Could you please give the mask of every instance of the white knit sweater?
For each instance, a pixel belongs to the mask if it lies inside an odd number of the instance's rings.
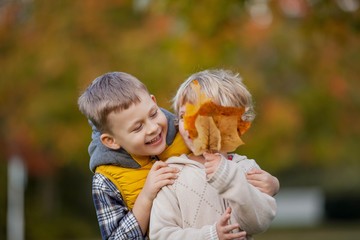
[[[149,235],[151,240],[180,240],[189,239],[194,240],[199,239],[218,239],[215,225],[229,205],[232,209],[231,223],[239,223],[241,229],[246,231],[248,235],[248,239],[252,239],[251,235],[259,233],[264,231],[268,228],[276,213],[276,203],[274,198],[262,192],[247,182],[245,175],[250,169],[259,167],[254,160],[249,160],[245,156],[233,155],[233,160],[228,160],[222,158],[218,169],[210,179],[206,179],[206,175],[202,164],[192,160],[188,159],[186,155],[171,158],[167,161],[171,166],[180,168],[179,177],[172,186],[163,187],[154,201],[151,213]]]

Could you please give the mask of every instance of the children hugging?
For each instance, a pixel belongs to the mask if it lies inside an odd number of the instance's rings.
[[[194,154],[193,139],[188,136],[189,130],[183,127],[187,103],[193,104],[197,102],[190,96],[197,96],[191,90],[191,83],[197,79],[203,93],[220,106],[248,108],[242,95],[248,92],[238,75],[225,70],[205,70],[189,77],[180,87],[174,99],[174,114],[158,106],[155,96],[151,95],[144,84],[132,75],[122,72],[108,72],[98,77],[83,91],[78,100],[79,109],[89,121],[93,129],[92,140],[89,146],[90,160],[90,168],[93,173],[92,194],[102,239],[161,239],[251,239],[252,235],[266,230],[275,215],[276,203],[272,196],[279,191],[278,179],[260,168],[255,161],[239,155],[219,150],[215,153]],[[199,177],[201,172],[201,178],[194,190],[205,188],[213,190],[198,198],[200,202],[214,201],[213,208],[209,208],[204,204],[199,208],[196,217],[191,211],[195,206],[186,205],[193,202],[186,198],[184,190],[177,187],[184,183],[194,182],[194,176]],[[234,91],[224,92],[221,97],[226,101],[218,100],[218,96],[207,93],[213,86]],[[241,93],[234,90],[239,81],[243,88]],[[176,204],[184,204],[185,208],[175,209]],[[233,101],[234,96],[239,97],[239,101]],[[179,127],[174,123],[179,117]]]

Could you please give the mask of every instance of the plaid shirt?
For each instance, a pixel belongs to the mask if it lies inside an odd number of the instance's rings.
[[[125,205],[121,195],[119,191],[113,183],[107,178],[101,174],[96,173],[93,177],[92,194],[98,220],[101,231],[102,239],[114,239],[118,240],[123,239],[137,239],[135,240],[149,239],[145,236],[143,236],[141,229],[134,215]]]

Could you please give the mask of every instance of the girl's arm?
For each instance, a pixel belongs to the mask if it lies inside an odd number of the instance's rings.
[[[233,215],[235,217],[235,221],[240,224],[241,229],[245,230],[250,235],[262,232],[268,228],[276,213],[276,204],[275,199],[268,195],[263,193],[253,186],[249,184],[245,177],[247,169],[258,165],[252,160],[230,161],[223,158],[222,159],[216,172],[208,180],[211,185],[216,188],[224,199],[226,199],[232,209]]]
[[[246,170],[247,174],[246,176],[249,183],[260,190],[262,192],[272,196],[276,195],[278,193],[280,186],[279,180],[266,171],[260,169],[260,168],[255,162],[253,168]],[[205,153],[203,155],[207,161],[206,161],[205,165],[207,177],[209,178],[215,173],[217,169],[221,159],[221,155],[218,153],[213,154]]]

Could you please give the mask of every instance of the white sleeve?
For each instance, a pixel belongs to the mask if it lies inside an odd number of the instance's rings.
[[[182,228],[182,214],[179,208],[178,201],[176,195],[169,185],[161,189],[157,196],[154,200],[151,212],[149,232],[149,238],[152,239],[162,240],[175,239],[199,239],[214,240],[218,240],[215,223],[212,225],[206,225],[199,229],[193,228]]]
[[[235,162],[224,159],[222,159],[218,169],[212,177],[208,180],[211,185],[218,190],[219,194],[227,201],[232,210],[232,215],[239,224],[242,230],[244,230],[250,235],[259,233],[265,231],[270,225],[276,214],[276,203],[274,198],[260,191],[255,187],[248,183],[245,174],[247,166],[246,165],[244,170],[244,164],[248,164],[253,165],[255,161],[249,162],[239,161],[241,162]]]

